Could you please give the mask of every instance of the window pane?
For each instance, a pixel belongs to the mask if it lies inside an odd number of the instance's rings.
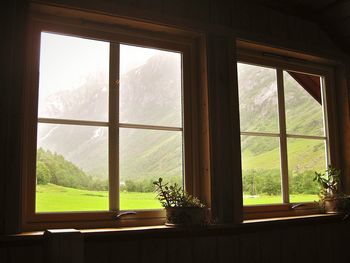
[[[266,68],[264,67],[239,63],[237,64],[238,70],[239,102],[240,106],[240,123],[241,131],[268,132],[278,132],[279,128],[278,124],[277,91],[277,82],[275,69]]]
[[[282,203],[281,188],[279,145],[279,138],[255,136],[251,136],[241,135],[242,155],[242,170],[243,192],[243,197],[244,205],[273,204],[278,203]]]
[[[39,96],[39,103],[38,116],[42,118],[54,118],[84,120],[101,121],[108,121],[108,105],[109,51],[109,43],[105,42],[49,33],[41,33],[40,61]]]
[[[319,189],[317,183],[313,182],[314,174],[315,171],[323,173],[326,168],[325,142],[322,140],[302,139],[288,138],[287,142],[288,154],[289,183],[290,195],[290,202],[311,202],[319,199],[318,197]]]
[[[180,53],[174,52],[163,51],[151,48],[145,48],[127,45],[120,45],[120,123],[143,124],[165,126],[182,127],[182,121],[181,96],[182,90],[182,63],[182,57]]]
[[[284,71],[285,106],[286,112],[286,126],[288,134],[310,135],[323,136],[324,134],[323,109],[322,105],[320,85],[320,77],[313,76],[299,73],[288,72]],[[303,87],[300,83],[303,83]]]
[[[36,194],[36,212],[90,211],[103,210],[108,210],[108,150],[107,146],[108,136],[108,132],[106,127],[94,127],[71,125],[45,124],[39,123],[38,127],[36,177],[37,181]]]
[[[167,182],[177,182],[180,186],[183,180],[182,143],[182,132],[172,131],[162,131],[138,129],[134,129],[120,128],[120,135],[120,210],[137,209],[149,209],[160,208],[161,206],[156,196],[152,182],[161,177]]]

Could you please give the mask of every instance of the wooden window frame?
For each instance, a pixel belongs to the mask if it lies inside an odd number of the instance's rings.
[[[242,40],[237,40],[237,63],[242,63],[271,68],[276,71],[277,83],[278,114],[279,118],[279,132],[274,133],[262,132],[246,132],[242,131],[240,135],[265,136],[279,138],[280,146],[281,172],[282,204],[260,205],[243,206],[243,220],[307,215],[320,213],[320,209],[315,202],[295,203],[290,203],[289,197],[287,147],[287,138],[294,138],[324,140],[327,152],[326,157],[327,165],[332,165],[337,167],[339,165],[338,146],[338,142],[336,138],[337,130],[337,119],[335,106],[335,92],[334,71],[333,67],[336,62],[314,56],[256,44]],[[322,100],[322,104],[324,119],[325,136],[315,136],[287,134],[285,120],[285,106],[284,95],[283,72],[287,70],[321,76]]]
[[[110,56],[118,56],[118,43],[143,46],[178,52],[182,53],[182,107],[183,121],[182,128],[176,129],[183,131],[183,170],[185,187],[188,192],[201,198],[210,208],[209,177],[209,170],[208,117],[206,83],[206,68],[202,66],[205,60],[205,39],[202,33],[182,30],[162,25],[89,12],[39,4],[31,4],[31,13],[29,21],[26,65],[26,84],[23,105],[22,142],[22,230],[40,230],[50,228],[86,228],[140,226],[164,224],[165,214],[163,209],[147,210],[137,210],[137,215],[128,215],[115,219],[119,212],[117,202],[119,181],[116,185],[119,176],[111,176],[117,173],[115,166],[109,164],[109,177],[114,195],[109,195],[109,201],[110,211],[86,212],[35,213],[35,177],[37,122],[110,126],[111,121],[115,121],[119,117],[111,113],[107,122],[76,121],[59,119],[38,118],[38,93],[40,53],[40,38],[41,32],[59,33],[68,35],[105,41],[110,42]],[[110,62],[110,72],[114,70],[114,74],[110,74],[109,96],[119,96],[114,85],[118,82],[119,72],[117,63]],[[164,130],[174,130],[175,128],[157,126],[120,124],[119,127],[154,128]],[[113,163],[119,153],[116,151],[109,155],[109,163]],[[109,105],[109,111],[115,112],[119,102]],[[109,147],[115,143],[116,137],[109,134]],[[110,128],[108,133],[119,134],[115,125],[114,130]]]

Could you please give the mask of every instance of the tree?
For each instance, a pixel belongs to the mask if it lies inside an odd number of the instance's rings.
[[[51,174],[49,169],[44,162],[38,160],[36,170],[37,176],[37,184],[39,184],[44,185],[49,183],[51,179]]]

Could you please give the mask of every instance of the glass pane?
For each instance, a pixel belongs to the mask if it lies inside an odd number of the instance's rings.
[[[284,82],[285,100],[287,134],[311,135],[320,136],[324,136],[323,108],[322,106],[320,84],[320,77],[313,76],[299,73],[288,72],[284,71]],[[302,86],[299,82],[304,84]]]
[[[37,182],[36,191],[36,212],[90,211],[108,210],[108,131],[106,127],[94,127],[71,125],[43,124],[39,122],[38,127],[36,175]]]
[[[237,64],[238,70],[239,102],[240,110],[240,123],[241,131],[268,132],[273,132],[278,133],[279,129],[278,127],[277,88],[276,70],[263,67],[239,63]]]
[[[312,202],[318,200],[319,189],[317,183],[312,181],[315,175],[315,171],[323,173],[326,168],[326,162],[325,143],[323,140],[301,139],[288,138],[287,142],[288,156],[289,181],[290,197],[290,202]]]
[[[182,127],[182,111],[181,107],[182,101],[182,54],[174,52],[163,51],[151,48],[145,48],[127,45],[120,45],[120,123],[126,123],[165,126]]]
[[[172,131],[163,131],[136,129],[132,129],[120,128],[120,210],[137,209],[157,209],[161,207],[160,203],[156,198],[152,182],[161,177],[167,182],[176,182],[181,186],[183,181],[182,142],[182,132]]]
[[[253,136],[241,135],[242,155],[242,170],[243,192],[243,199],[244,205],[274,204],[278,203],[282,203],[281,188],[280,165],[280,159],[279,138],[269,137]]]
[[[39,103],[38,116],[42,118],[54,118],[97,121],[108,121],[108,95],[109,61],[109,43],[105,42],[49,33],[41,33],[40,61],[39,96]]]

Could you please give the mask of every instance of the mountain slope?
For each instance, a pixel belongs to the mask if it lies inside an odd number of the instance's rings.
[[[152,57],[143,65],[130,71],[121,77],[120,94],[120,121],[124,123],[157,125],[181,127],[181,76],[180,72],[181,60],[171,54],[160,54]],[[182,172],[182,132],[141,130],[121,128],[120,133],[120,172],[121,180],[153,176],[158,177],[180,176]],[[38,146],[60,154],[92,176],[103,178],[108,178],[108,131],[107,127],[45,124],[39,124],[38,133]],[[68,116],[72,118],[86,120],[101,120],[105,118],[102,109],[105,104],[107,93],[104,82],[106,78],[100,75],[94,75],[82,86],[72,91],[62,91],[53,95],[47,99],[43,115],[61,118]]]
[[[181,127],[181,87],[180,60],[168,55],[163,54],[152,57],[143,65],[128,72],[121,78],[120,89],[120,122],[127,123]],[[168,131],[157,131],[120,128],[120,173],[121,181],[149,178],[181,176],[182,172],[182,132]],[[108,127],[44,124],[39,124],[38,133],[38,146],[61,155],[91,176],[106,179],[108,178]],[[276,91],[276,77],[274,72],[268,69],[264,71],[239,65],[240,88],[240,97],[241,131],[278,132],[277,98]],[[100,109],[105,109],[108,93],[105,76],[95,74],[85,81],[84,85],[72,91],[62,91],[52,95],[46,101],[46,106],[41,114],[59,118],[67,116],[75,119],[106,121],[106,113]],[[286,113],[288,133],[322,135],[322,111],[320,105],[301,88],[296,85],[295,81],[286,75],[285,82]],[[242,136],[243,169],[279,169],[279,144],[277,139],[264,140],[256,137]],[[291,171],[315,170],[324,170],[324,149],[322,141],[314,141],[307,143],[301,140],[294,139],[288,141],[288,154],[289,167]]]

